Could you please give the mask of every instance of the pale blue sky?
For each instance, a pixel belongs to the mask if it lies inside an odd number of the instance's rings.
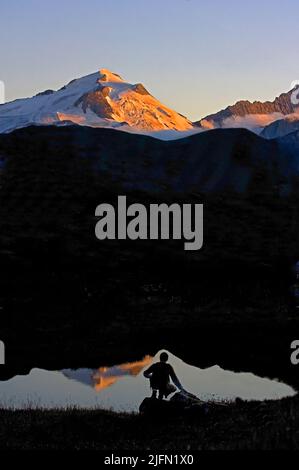
[[[297,53],[299,41],[299,0],[252,0],[248,3],[237,0],[91,0],[52,0],[48,2],[37,0],[0,0],[0,80],[5,81],[7,101],[20,97],[29,96],[48,88],[58,88],[72,79],[95,71],[100,68],[108,68],[134,83],[142,82],[150,92],[164,103],[193,120],[200,118],[240,99],[271,99],[290,88],[291,82],[299,79],[299,70]]]

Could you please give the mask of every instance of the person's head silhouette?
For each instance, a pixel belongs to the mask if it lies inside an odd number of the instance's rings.
[[[169,357],[167,353],[166,352],[162,352],[160,355],[160,361],[165,363],[167,362]]]

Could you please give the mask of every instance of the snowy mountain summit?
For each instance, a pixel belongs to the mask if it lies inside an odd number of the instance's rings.
[[[58,125],[73,123],[86,126],[97,127],[109,127],[140,131],[187,131],[192,129],[192,124],[188,119],[163,105],[148,92],[142,84],[129,84],[118,75],[106,69],[102,69],[97,72],[72,81],[57,91],[47,90],[30,98],[16,100],[12,102],[0,105],[0,133],[10,132],[17,128],[25,127],[32,124],[45,125],[49,124]]]

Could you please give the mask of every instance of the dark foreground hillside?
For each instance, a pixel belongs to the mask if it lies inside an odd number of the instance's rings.
[[[293,267],[299,256],[298,196],[289,161],[279,150],[275,142],[268,142],[245,130],[215,131],[172,142],[163,142],[150,138],[109,130],[74,127],[33,127],[0,136],[0,153],[2,164],[0,196],[0,261],[1,339],[5,341],[12,371],[27,370],[37,361],[50,368],[58,368],[63,357],[63,366],[82,363],[121,362],[123,350],[130,356],[139,355],[166,347],[166,337],[174,353],[173,345],[179,348],[178,338],[184,330],[194,344],[201,338],[203,352],[216,334],[218,364],[223,356],[223,344],[230,344],[227,354],[230,358],[237,353],[233,347],[247,351],[249,358],[248,346],[242,348],[242,340],[226,341],[223,334],[224,327],[228,338],[244,338],[256,345],[255,362],[259,363],[260,352],[277,348],[277,361],[289,364],[289,344],[298,329],[298,315],[290,293],[294,275]],[[197,252],[184,252],[182,242],[148,241],[98,241],[94,235],[96,206],[104,201],[116,204],[118,194],[127,194],[128,203],[183,202],[204,204],[204,248]],[[271,348],[262,340],[271,337]],[[240,181],[246,192],[240,192]],[[255,336],[248,340],[249,330]]]

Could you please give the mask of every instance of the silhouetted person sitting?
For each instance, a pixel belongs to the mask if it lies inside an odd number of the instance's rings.
[[[181,390],[184,390],[176,375],[172,366],[167,363],[168,359],[168,354],[164,352],[160,356],[160,362],[155,363],[148,368],[144,373],[145,377],[150,379],[150,385],[153,391],[152,395],[153,399],[157,397],[157,392],[159,392],[159,399],[166,398],[177,389],[170,383],[170,378],[175,385],[175,386]]]

